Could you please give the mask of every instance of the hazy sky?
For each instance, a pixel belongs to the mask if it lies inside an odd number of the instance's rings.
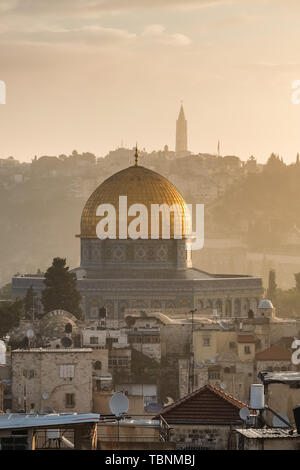
[[[175,123],[182,99],[188,121],[189,149],[194,152],[216,152],[218,139],[221,143],[221,154],[235,154],[245,159],[252,154],[264,162],[273,150],[287,161],[293,161],[300,148],[300,106],[291,103],[291,83],[300,78],[300,0],[0,0],[0,80],[5,81],[7,88],[7,103],[0,106],[0,156],[5,157],[12,155],[21,160],[29,161],[35,155],[55,155],[73,151],[92,151],[99,157],[122,144],[131,147],[137,142],[148,150],[160,149],[167,143],[172,150],[175,145]]]

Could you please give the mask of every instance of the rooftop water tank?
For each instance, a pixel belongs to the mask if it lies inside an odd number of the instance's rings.
[[[265,405],[264,400],[264,386],[261,384],[253,384],[251,385],[250,394],[250,407],[255,410],[259,410],[264,409]]]

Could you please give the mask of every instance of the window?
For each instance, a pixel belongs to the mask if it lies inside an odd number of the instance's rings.
[[[96,361],[94,364],[94,369],[96,370],[100,370],[102,369],[102,365],[101,361]]]
[[[90,337],[90,344],[98,344],[99,342],[99,338],[95,336],[91,336],[93,337]]]
[[[65,333],[72,333],[72,325],[71,323],[67,323],[65,326]]]
[[[246,345],[245,347],[244,345],[244,353],[247,354],[251,354],[251,351],[250,346]]]
[[[65,401],[66,407],[71,408],[73,408],[75,405],[75,394],[73,393],[66,393],[65,396]]]
[[[208,379],[211,380],[220,380],[220,371],[216,370],[209,370],[208,373]]]
[[[60,365],[60,378],[73,378],[75,373],[75,365],[69,364],[62,364],[64,365]]]
[[[236,343],[234,342],[230,342],[229,345],[230,350],[231,349],[235,349],[236,347]]]
[[[24,369],[23,372],[23,376],[26,378],[30,379],[34,378],[35,374],[35,371],[31,369],[32,370]]]
[[[194,383],[193,384],[195,388],[196,386],[196,389],[199,385],[198,379],[198,375],[194,375]]]
[[[127,367],[129,366],[129,362],[128,358],[124,357],[115,357],[113,358],[109,358],[109,368],[116,367],[116,368],[121,367]]]
[[[203,339],[203,346],[209,347],[210,345],[210,337],[208,336],[204,336]]]

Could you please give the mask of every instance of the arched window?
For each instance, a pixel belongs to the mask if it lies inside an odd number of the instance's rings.
[[[102,365],[101,361],[95,361],[94,365],[94,369],[96,370],[100,370],[102,369]]]

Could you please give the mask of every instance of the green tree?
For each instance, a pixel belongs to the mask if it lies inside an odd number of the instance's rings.
[[[11,299],[12,295],[12,285],[13,284],[9,283],[0,288],[0,299],[3,300],[7,300]]]
[[[23,301],[19,299],[13,302],[9,301],[7,302],[2,302],[0,305],[0,336],[2,337],[6,335],[11,329],[18,326],[22,317],[23,313]]]
[[[42,302],[45,313],[53,310],[60,309],[66,310],[78,318],[82,317],[80,305],[81,296],[77,289],[76,282],[76,275],[69,272],[69,267],[66,266],[66,259],[57,257],[53,259],[52,266],[49,267],[45,274],[45,281],[44,279],[45,288],[42,292]]]
[[[36,294],[34,291],[32,286],[30,286],[27,290],[25,298],[23,300],[25,314],[25,318],[28,319],[34,319],[35,305]]]

